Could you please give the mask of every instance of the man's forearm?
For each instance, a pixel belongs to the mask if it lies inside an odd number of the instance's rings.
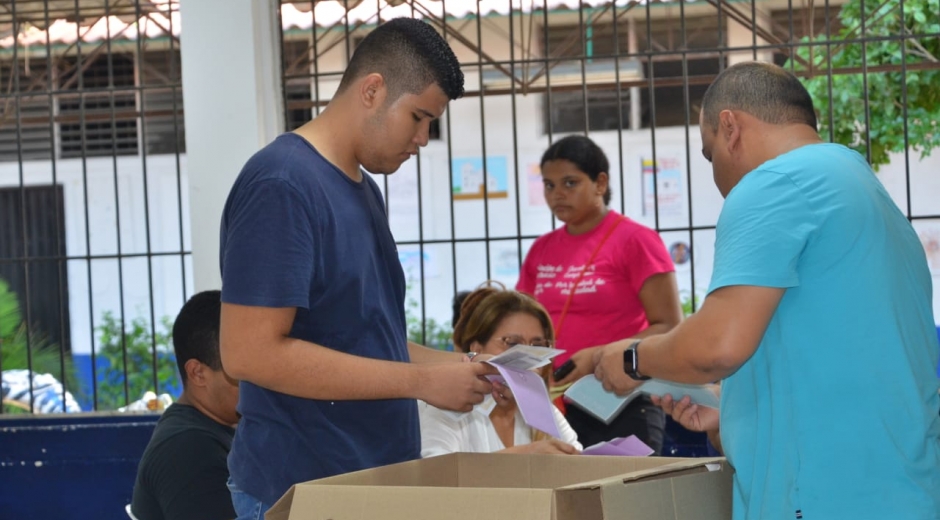
[[[638,350],[639,373],[685,383],[708,383],[722,379],[733,373],[756,352],[785,292],[786,288],[739,285],[723,287],[711,292],[706,298],[700,310],[687,318],[669,333],[644,339]]]
[[[412,363],[426,363],[462,361],[465,354],[458,352],[446,351],[429,348],[410,341],[408,343],[409,356]]]
[[[707,333],[696,330],[695,315],[685,323],[666,334],[651,336],[642,340],[638,349],[638,371],[643,375],[681,383],[696,384],[712,383],[732,374],[737,367],[729,367],[720,348],[712,348],[720,339],[710,338]]]
[[[652,323],[650,326],[631,337],[634,339],[639,339],[648,337],[667,333],[676,326],[665,323]]]
[[[227,370],[231,370],[231,375],[271,390],[299,397],[322,400],[363,400],[405,398],[415,398],[422,379],[422,367],[404,363],[372,359],[353,355],[294,338],[284,338],[273,345],[259,346],[258,351],[263,353],[237,365],[226,363]]]

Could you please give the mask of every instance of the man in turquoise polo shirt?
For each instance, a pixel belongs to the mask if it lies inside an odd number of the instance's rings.
[[[769,63],[742,63],[724,70],[706,92],[700,117],[704,156],[713,163],[715,184],[726,199],[716,229],[715,265],[710,289],[700,311],[667,334],[611,344],[599,353],[596,376],[611,390],[622,393],[632,390],[646,376],[699,385],[723,379],[720,418],[722,446],[736,471],[733,502],[734,520],[899,519],[939,519],[940,515],[940,403],[937,374],[938,340],[932,313],[932,286],[924,252],[915,232],[860,155],[840,145],[824,143],[817,134],[815,112],[809,95],[795,76]]]

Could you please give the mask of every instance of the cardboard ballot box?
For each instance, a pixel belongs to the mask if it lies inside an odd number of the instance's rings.
[[[726,520],[731,518],[732,470],[724,458],[692,459],[648,457],[602,457],[586,456],[459,453],[382,467],[299,484],[292,487],[265,516],[269,520],[500,520],[659,520]]]

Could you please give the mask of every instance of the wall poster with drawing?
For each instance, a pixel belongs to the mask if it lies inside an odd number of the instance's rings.
[[[492,199],[501,198],[508,198],[508,175],[507,158],[503,156],[486,157],[486,168],[484,173],[483,159],[479,157],[452,158],[453,180],[452,188],[454,200],[467,200],[488,198]],[[484,192],[484,176],[486,189]]]
[[[652,159],[641,158],[642,174],[643,216],[653,216],[658,209],[659,216],[683,216],[685,208],[685,202],[683,176],[683,163],[677,156],[659,155],[655,163]],[[656,189],[654,192],[654,170],[656,174]],[[658,198],[658,208],[656,204]]]

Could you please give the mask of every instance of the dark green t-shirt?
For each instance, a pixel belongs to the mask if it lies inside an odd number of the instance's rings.
[[[234,434],[233,428],[217,423],[192,406],[176,403],[168,407],[157,423],[152,437],[140,461],[133,493],[132,511],[137,520],[187,520],[232,520],[235,516],[230,493],[226,485],[228,477],[227,457]]]

